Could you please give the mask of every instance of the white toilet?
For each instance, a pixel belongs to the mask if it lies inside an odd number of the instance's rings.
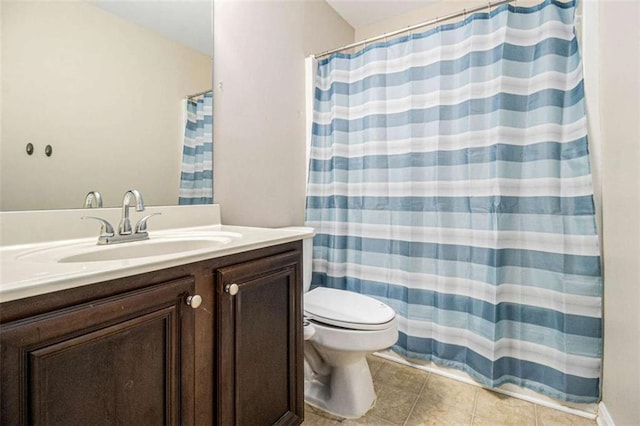
[[[310,291],[312,262],[312,238],[303,241],[304,284],[305,344],[305,401],[311,405],[344,418],[358,418],[365,414],[375,403],[376,398],[371,375],[366,359],[366,355],[389,347],[396,343],[398,336],[398,325],[395,311],[387,305],[371,297],[348,291],[326,288],[316,288]]]

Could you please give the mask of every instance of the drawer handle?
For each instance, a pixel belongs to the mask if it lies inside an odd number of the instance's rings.
[[[237,284],[233,283],[234,284],[227,284],[225,287],[225,292],[226,292],[232,296],[236,295],[237,294],[239,290],[239,286]]]
[[[186,299],[186,304],[190,306],[191,308],[196,309],[200,306],[202,302],[202,298],[201,296],[196,294],[197,295],[189,296]]]

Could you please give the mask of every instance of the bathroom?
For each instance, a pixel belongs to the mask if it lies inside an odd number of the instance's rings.
[[[405,2],[425,4],[375,23],[350,25],[325,1],[215,1],[214,18],[214,111],[214,203],[221,205],[221,222],[226,225],[276,228],[305,223],[305,140],[307,133],[305,83],[305,57],[386,32],[486,3],[466,1],[442,2]],[[604,277],[604,347],[601,402],[597,410],[599,424],[631,425],[640,423],[639,378],[640,297],[638,293],[640,221],[636,213],[640,203],[639,150],[639,65],[638,3],[634,1],[593,1],[583,0],[581,46],[585,68],[585,87],[589,120],[589,138],[598,226],[601,240]],[[113,150],[95,150],[86,168],[72,175],[70,181],[93,173],[91,168],[110,159],[119,160],[107,174],[114,178],[138,167],[148,167],[156,154],[151,146],[143,149],[150,157],[128,156],[126,144]],[[126,187],[108,194],[108,182],[95,183],[112,206],[117,206]],[[150,205],[173,204],[165,201],[155,202],[141,184],[129,176],[126,185],[142,190]],[[34,142],[37,158],[47,167],[42,151],[48,142],[45,138]],[[382,379],[381,373],[391,365],[376,357],[374,379]],[[75,195],[65,207],[80,207],[85,191]],[[312,411],[306,420],[310,425],[317,415],[329,424],[339,422]],[[62,142],[53,143],[53,159],[64,154]],[[83,224],[91,235],[97,235],[97,224]],[[149,221],[149,229],[153,232],[154,220],[166,220],[167,212]],[[35,233],[40,224],[30,224],[26,234]],[[52,188],[43,187],[45,194],[34,198],[46,199]],[[398,420],[378,417],[380,425]],[[77,226],[73,223],[58,232],[65,238],[64,231]],[[187,93],[195,93],[206,88],[198,85]],[[436,374],[430,372],[424,388]],[[3,114],[3,126],[10,119]],[[17,210],[31,210],[35,207],[22,207]],[[124,165],[125,157],[134,163]],[[60,206],[42,207],[55,210]],[[3,186],[3,202],[7,192]]]

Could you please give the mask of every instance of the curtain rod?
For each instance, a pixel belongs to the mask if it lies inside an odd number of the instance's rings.
[[[501,0],[494,3],[488,1],[488,4],[460,11],[417,24],[401,29],[370,38],[365,40],[342,46],[338,48],[325,51],[321,53],[314,55],[316,59],[338,52],[360,46],[389,37],[403,33],[412,31],[419,28],[462,16],[489,8],[489,12],[492,7],[499,6],[506,3],[510,3],[517,0]]]
[[[212,89],[208,89],[191,95],[187,95],[186,98],[189,99],[205,94],[212,91]]]

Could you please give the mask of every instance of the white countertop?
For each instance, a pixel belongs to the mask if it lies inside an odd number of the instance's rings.
[[[60,257],[60,253],[72,254],[84,250],[97,250],[96,246],[97,237],[4,246],[0,247],[0,303],[104,281],[224,256],[312,237],[313,233],[309,230],[280,228],[276,229],[219,225],[210,225],[187,228],[179,228],[156,231],[149,231],[149,240],[119,244],[117,246],[151,244],[159,239],[175,236],[205,237],[217,233],[233,233],[234,237],[217,246],[152,256],[103,261],[60,263],[55,260],[56,254]]]

